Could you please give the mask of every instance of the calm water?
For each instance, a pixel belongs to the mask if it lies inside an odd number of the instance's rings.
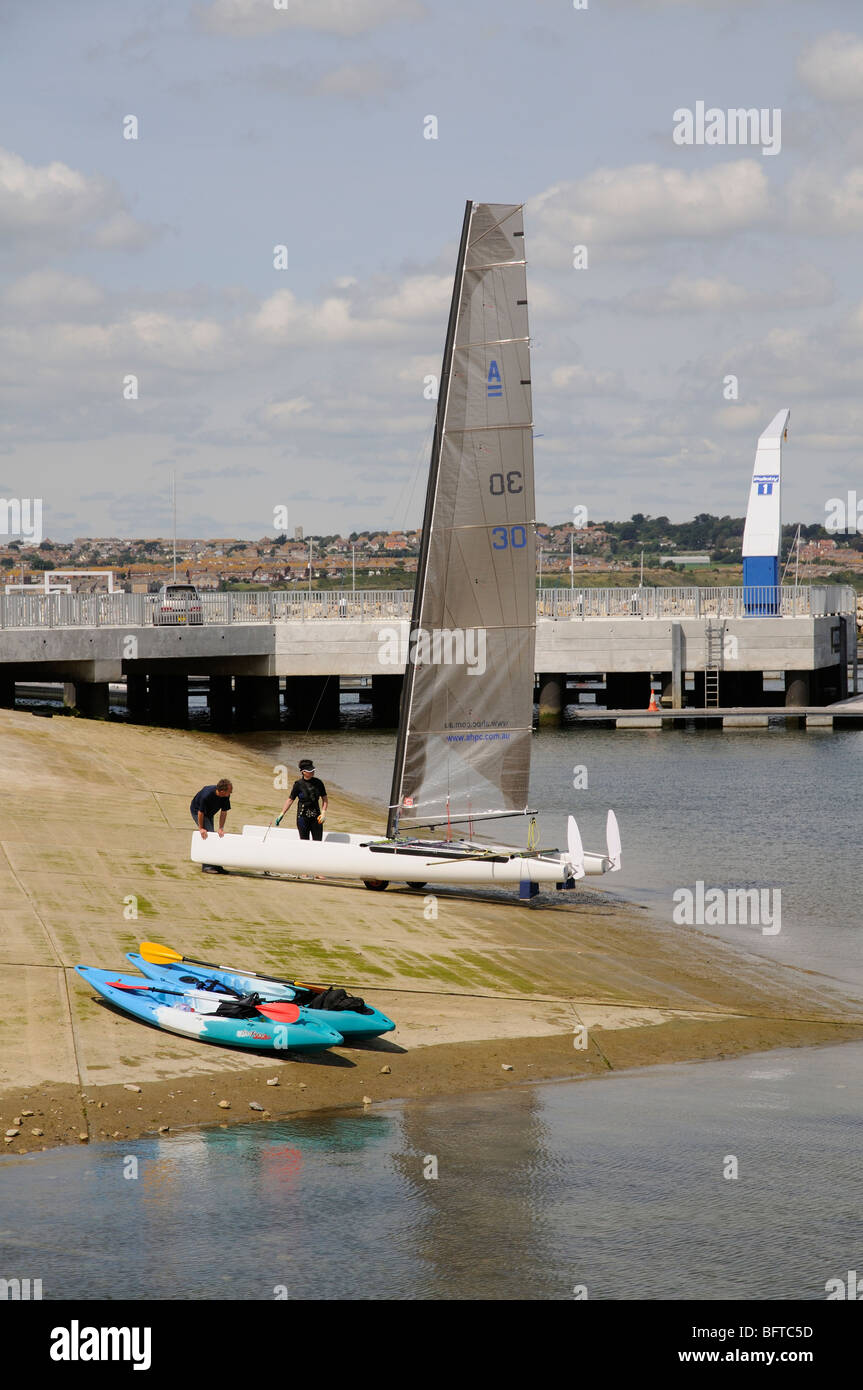
[[[6,1277],[42,1278],[44,1298],[227,1299],[345,1299],[571,1299],[576,1285],[586,1285],[590,1299],[824,1299],[826,1280],[861,1266],[863,1185],[858,1158],[863,1076],[863,1046],[854,1045],[620,1074],[601,1081],[530,1086],[508,1094],[380,1107],[364,1113],[182,1134],[122,1148],[116,1145],[0,1161],[0,1267]],[[722,1177],[730,1155],[738,1160],[738,1179]],[[126,1177],[129,1154],[138,1160],[137,1177]]]

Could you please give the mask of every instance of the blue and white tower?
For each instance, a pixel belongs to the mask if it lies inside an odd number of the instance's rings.
[[[781,532],[781,452],[787,433],[791,410],[783,409],[778,412],[758,440],[742,546],[744,598],[745,611],[752,615],[779,612]]]

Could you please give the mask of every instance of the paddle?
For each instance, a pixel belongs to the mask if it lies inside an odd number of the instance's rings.
[[[304,984],[298,981],[260,973],[246,968],[240,969],[181,955],[180,953],[166,946],[153,942],[141,942],[140,947],[140,955],[150,963],[158,965],[184,963],[197,964],[208,968],[223,970],[229,973],[245,975],[254,978],[318,992],[329,988],[329,986]]]
[[[117,981],[107,982],[113,988],[137,991],[153,992],[191,998],[197,1002],[213,1002],[217,1010],[219,1003],[232,998],[227,995],[217,995],[207,991],[183,991],[167,989],[159,985],[134,984]],[[276,1002],[254,1006],[259,1013],[278,1022],[294,1022],[300,1017],[300,1009],[296,1004],[289,1002]],[[196,1010],[200,1012],[207,1012],[204,1010]]]

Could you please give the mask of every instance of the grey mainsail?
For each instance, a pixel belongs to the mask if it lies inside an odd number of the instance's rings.
[[[490,817],[527,810],[533,702],[535,627],[535,529],[530,362],[522,206],[468,203],[460,247],[441,379],[391,799],[387,834]]]

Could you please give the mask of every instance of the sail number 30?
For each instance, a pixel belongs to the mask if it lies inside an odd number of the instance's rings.
[[[493,548],[501,550],[511,545],[512,548],[521,548],[527,545],[527,534],[525,526],[517,525],[509,528],[497,526],[491,528],[492,542]]]
[[[527,545],[527,531],[522,524],[508,528],[501,526],[493,527],[491,531],[493,548],[501,550],[510,547],[521,548]],[[516,494],[523,492],[522,472],[516,470],[510,470],[505,475],[501,472],[493,473],[489,476],[489,489],[492,496],[502,496],[505,492]]]
[[[490,493],[495,496],[501,496],[506,492],[517,494],[523,492],[522,472],[517,470],[511,470],[504,474],[500,472],[491,474],[489,480]]]

